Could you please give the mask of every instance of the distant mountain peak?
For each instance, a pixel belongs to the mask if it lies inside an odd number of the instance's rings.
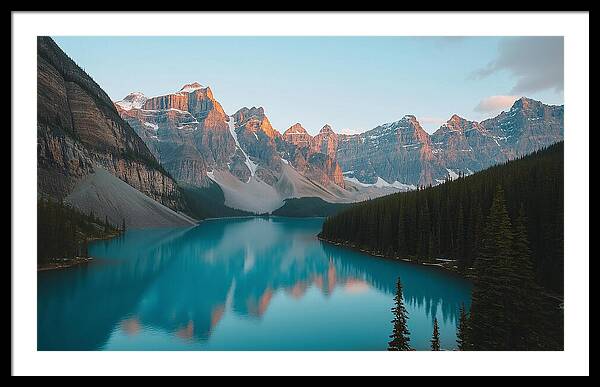
[[[447,128],[451,128],[454,130],[464,131],[467,126],[472,122],[456,114],[453,114],[450,118],[450,119],[446,121],[447,122],[443,124],[440,129]]]
[[[139,92],[132,92],[126,96],[123,100],[115,102],[116,105],[125,110],[137,109],[141,109],[147,100],[148,99],[143,93]]]
[[[457,114],[453,114],[447,122],[450,123],[450,122],[457,123],[462,122],[467,120],[462,117],[458,116]]]
[[[300,123],[296,123],[293,125],[284,132],[284,135],[289,134],[307,134],[307,132],[305,128],[304,129]]]
[[[254,106],[250,108],[244,106],[235,113],[236,115],[239,114],[249,117],[256,116],[264,116],[264,108],[262,107],[256,107]]]
[[[190,93],[196,90],[206,88],[197,82],[192,82],[194,83],[185,84],[180,90],[180,92],[186,92]]]
[[[474,129],[481,130],[483,129],[478,122],[469,120],[462,117],[454,113],[450,118],[437,129],[433,134],[433,136],[437,136],[443,134],[451,132],[458,132],[463,134],[467,131]]]
[[[323,134],[326,133],[335,133],[329,124],[325,124],[321,129],[319,133]]]
[[[526,110],[531,108],[535,106],[541,106],[542,102],[532,99],[525,97],[521,97],[514,102],[510,110],[512,111],[517,110]]]

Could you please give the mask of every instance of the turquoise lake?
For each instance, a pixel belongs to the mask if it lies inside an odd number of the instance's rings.
[[[96,242],[90,245],[90,254],[95,260],[88,265],[38,273],[38,350],[386,350],[392,328],[392,308],[396,280],[401,277],[412,346],[418,350],[429,350],[434,317],[438,318],[442,349],[455,349],[457,316],[461,302],[469,308],[471,283],[441,269],[382,259],[322,242],[316,239],[324,219],[260,218],[207,220],[194,228],[132,230],[113,240]]]

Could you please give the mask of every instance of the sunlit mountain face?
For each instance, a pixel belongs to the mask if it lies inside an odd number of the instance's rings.
[[[97,259],[92,265],[59,272],[40,273],[38,284],[38,349],[43,350],[86,350],[90,349],[123,350],[240,350],[247,349],[302,350],[385,350],[391,329],[390,321],[396,280],[401,278],[410,319],[411,339],[415,348],[428,350],[434,316],[439,320],[443,347],[455,349],[456,318],[461,303],[469,304],[470,284],[465,280],[431,268],[369,257],[357,252],[321,243],[316,237],[323,219],[302,220],[253,218],[207,221],[192,229],[160,229],[128,232],[118,239],[94,243],[89,252]]]

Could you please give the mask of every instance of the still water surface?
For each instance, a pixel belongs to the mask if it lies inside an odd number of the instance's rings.
[[[465,280],[437,269],[381,259],[324,243],[316,239],[324,219],[250,218],[206,221],[191,229],[132,230],[114,240],[95,242],[90,247],[90,253],[95,259],[92,264],[68,269],[38,273],[38,350],[385,350],[390,335],[395,282],[399,276],[402,280],[412,346],[417,349],[429,349],[434,316],[439,320],[442,349],[455,349],[457,315],[461,302],[469,306],[471,285]]]

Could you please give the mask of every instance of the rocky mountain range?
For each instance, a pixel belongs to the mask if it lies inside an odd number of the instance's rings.
[[[438,184],[446,180],[469,174],[542,148],[563,139],[563,106],[552,106],[527,98],[518,99],[509,111],[481,122],[470,121],[454,115],[433,134],[427,134],[414,115],[407,115],[395,122],[383,124],[366,132],[354,135],[338,134],[327,123],[314,137],[298,122],[281,133],[272,126],[262,107],[242,108],[230,116],[225,113],[210,88],[195,82],[184,86],[176,93],[150,98],[135,92],[114,103],[120,114],[138,133],[153,154],[171,175],[184,184],[201,187],[216,183],[224,190],[226,204],[232,207],[257,212],[271,212],[289,198],[316,196],[330,202],[352,202],[397,191]]]
[[[454,178],[461,174],[468,175],[496,164],[524,155],[562,140],[564,135],[564,106],[547,105],[524,97],[517,100],[510,110],[492,118],[479,122],[470,121],[454,115],[436,131],[431,135],[424,131],[415,117],[411,115],[404,116],[401,120],[379,126],[362,134],[341,137],[339,144],[337,158],[347,178],[354,178],[364,183],[375,184],[382,179],[389,183],[396,182],[417,186],[434,185],[442,182],[447,178]]]
[[[147,144],[149,149],[164,168],[182,184],[194,187],[207,187],[216,183],[224,193],[226,206],[258,213],[270,212],[282,206],[286,199],[310,196],[318,197],[330,202],[351,202],[392,192],[396,189],[369,188],[358,185],[348,187],[339,164],[336,160],[337,136],[328,125],[324,126],[319,135],[312,137],[299,124],[282,134],[273,128],[262,107],[242,108],[230,115],[225,114],[220,104],[214,97],[210,88],[195,82],[183,86],[180,91],[163,96],[148,98],[139,93],[133,93],[114,103],[120,114]],[[311,139],[305,144],[288,140],[294,130],[301,131]]]
[[[106,216],[111,223],[119,226],[124,221],[130,226],[162,226],[192,224],[193,220],[182,214],[187,207],[177,183],[155,158],[145,143],[127,123],[121,118],[107,94],[48,37],[37,37],[37,92],[38,96],[37,113],[38,194],[66,201],[86,212],[94,211],[96,215]],[[114,190],[114,179],[127,183],[125,190]],[[131,209],[137,206],[141,210],[133,214]]]
[[[199,217],[256,213],[270,213],[297,198],[318,198],[330,203],[350,203],[420,186],[438,184],[449,178],[470,174],[493,165],[531,152],[563,139],[564,125],[564,108],[525,98],[518,99],[510,110],[481,122],[470,121],[454,115],[431,136],[421,126],[415,116],[407,115],[398,120],[355,135],[339,134],[327,123],[313,136],[298,122],[282,132],[273,127],[262,107],[244,107],[234,112],[226,113],[211,89],[196,82],[183,85],[178,91],[160,96],[148,97],[137,91],[114,103],[97,83],[78,66],[49,37],[38,37],[38,193],[68,202],[84,211],[92,211],[118,225],[124,220],[131,226],[143,227],[190,224],[194,221],[187,214]],[[208,207],[217,207],[224,211],[204,211]]]

